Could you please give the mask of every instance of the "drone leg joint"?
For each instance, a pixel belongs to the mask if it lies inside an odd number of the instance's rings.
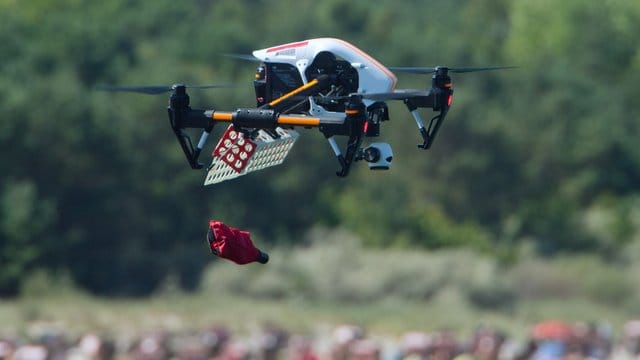
[[[411,110],[411,114],[415,121],[418,127],[423,140],[423,144],[417,144],[418,148],[424,149],[428,149],[430,146],[430,142],[431,138],[429,137],[427,129],[426,129],[423,121],[417,109]]]
[[[336,173],[339,177],[343,177],[346,176],[347,171],[345,169],[347,168],[347,164],[346,160],[341,151],[333,135],[329,137],[327,137],[327,139],[341,167],[341,170],[336,172]]]
[[[425,149],[429,147],[430,138],[426,129],[424,123],[420,114],[418,111],[418,106],[413,100],[409,99],[405,99],[404,102],[415,121],[419,129],[421,135],[423,139],[423,144],[417,144],[418,148]]]

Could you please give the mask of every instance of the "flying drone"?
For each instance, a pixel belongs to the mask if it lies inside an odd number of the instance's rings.
[[[364,146],[365,140],[380,137],[381,122],[389,120],[387,101],[403,101],[417,125],[421,139],[418,148],[426,150],[431,147],[452,103],[453,89],[450,74],[511,68],[505,67],[465,68],[433,67],[386,67],[372,57],[348,42],[333,38],[319,38],[290,43],[254,51],[250,56],[234,55],[238,57],[259,62],[254,81],[256,107],[226,111],[192,108],[186,89],[220,87],[215,85],[193,86],[178,84],[171,86],[105,86],[103,90],[136,92],[150,94],[170,93],[168,114],[171,126],[192,169],[201,169],[205,166],[198,159],[216,123],[227,123],[228,127],[213,150],[211,163],[207,168],[206,185],[217,183],[282,163],[299,137],[296,128],[316,128],[325,136],[339,164],[337,176],[346,177],[355,161],[365,160],[373,170],[389,169],[393,158],[392,149],[388,143],[374,142]],[[396,89],[397,79],[392,71],[420,74],[432,74],[431,88],[423,90]],[[189,128],[203,129],[202,135],[195,147],[186,131]],[[426,125],[419,109],[430,109],[436,113]],[[346,137],[346,145],[341,149],[335,137]]]

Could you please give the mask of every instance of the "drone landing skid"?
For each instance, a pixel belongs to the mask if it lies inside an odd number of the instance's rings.
[[[230,125],[214,149],[212,155],[213,159],[203,185],[209,185],[236,178],[251,172],[282,164],[299,136],[298,132],[290,129],[286,130],[277,126],[273,134],[261,129],[248,136],[246,132],[236,130],[234,125]]]

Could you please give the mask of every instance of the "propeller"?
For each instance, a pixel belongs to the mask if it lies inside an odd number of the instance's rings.
[[[173,90],[179,86],[184,86],[191,89],[200,89],[223,88],[229,88],[235,86],[230,84],[210,85],[191,85],[175,84],[168,86],[164,85],[156,86],[122,86],[100,85],[96,87],[96,90],[102,91],[119,92],[130,92],[154,95],[165,93]]]
[[[429,90],[398,89],[393,92],[375,93],[352,93],[348,95],[340,95],[314,96],[314,98],[317,102],[328,101],[341,101],[348,100],[354,96],[363,99],[377,101],[398,100],[402,100],[410,98],[425,97],[431,95],[431,91]],[[303,100],[309,97],[296,97],[295,98]]]
[[[261,62],[263,61],[250,54],[245,54],[229,53],[225,53],[227,54],[223,54],[223,56],[227,57],[246,61],[257,62]]]
[[[426,90],[397,90],[393,92],[383,93],[356,93],[351,95],[359,96],[365,99],[376,101],[397,100],[401,100],[409,98],[421,97],[430,95],[430,91]]]
[[[507,66],[485,67],[452,67],[452,68],[441,66],[435,67],[389,67],[388,69],[394,71],[410,73],[419,74],[430,74],[439,72],[439,71],[455,73],[463,73],[485,71],[489,71],[496,70],[517,68],[517,66]]]

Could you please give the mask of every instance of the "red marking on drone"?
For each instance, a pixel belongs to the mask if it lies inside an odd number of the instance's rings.
[[[244,138],[244,134],[241,132],[234,129],[233,125],[230,125],[221,138],[217,146],[213,151],[212,155],[219,158],[235,171],[239,173],[246,167],[250,159],[256,151],[257,144],[249,139]]]
[[[270,48],[266,50],[267,53],[271,52],[275,52],[291,48],[303,47],[307,45],[308,45],[308,41],[300,41],[302,42],[298,42],[284,45]]]

